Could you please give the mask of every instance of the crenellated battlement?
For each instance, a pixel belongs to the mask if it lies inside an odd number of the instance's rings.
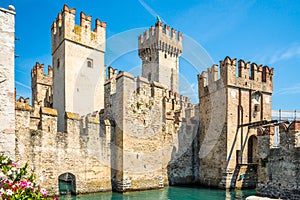
[[[49,132],[49,129],[51,129],[51,132],[57,132],[57,118],[58,114],[56,109],[41,106],[37,104],[33,106],[29,105],[29,98],[23,99],[25,98],[21,97],[15,102],[16,120],[18,124],[22,122],[23,123],[22,127],[23,129],[38,130]],[[76,113],[66,112],[65,115],[65,133],[71,133],[75,130],[81,130],[81,134],[99,134],[99,131],[93,132],[95,128],[95,124],[100,129],[100,112],[95,112],[82,116]],[[74,124],[74,120],[79,122]]]
[[[154,81],[150,81],[142,76],[135,77],[130,73],[121,71],[116,76],[117,69],[108,68],[109,74],[115,74],[113,75],[109,75],[109,79],[106,81],[105,88],[105,109],[104,111],[107,118],[111,112],[111,107],[118,96],[123,96],[122,93],[126,93],[128,97],[128,102],[122,102],[129,107],[128,108],[133,115],[147,115],[147,113],[151,111],[151,108],[155,105],[163,103],[164,105],[160,112],[165,112],[166,118],[172,120],[185,118],[186,112],[190,114],[187,115],[194,117],[196,112],[197,113],[195,105],[191,104],[190,99],[173,91],[168,89],[165,85]]]
[[[25,98],[21,96],[15,103],[15,109],[28,111],[32,111],[33,110],[31,106],[29,104],[29,98],[27,98],[23,99]]]
[[[31,71],[31,77],[32,97],[32,105],[39,104],[42,106],[51,107],[52,107],[53,99],[53,93],[52,89],[53,83],[53,68],[50,66],[48,66],[48,71],[49,72],[45,73],[44,68],[44,64],[39,64],[41,63],[37,62],[36,63],[32,70]]]
[[[108,80],[111,79],[115,79],[117,76],[118,71],[115,67],[115,69],[110,66],[108,68]]]
[[[237,58],[231,59],[228,55],[225,59],[220,61],[220,65],[214,65],[206,71],[204,71],[198,75],[199,90],[199,94],[203,95],[207,93],[209,88],[213,92],[214,90],[219,89],[226,86],[238,87],[248,89],[267,92],[268,93],[272,93],[273,89],[273,77],[274,69],[267,66],[259,65],[255,63],[246,62],[243,60],[239,60],[237,64],[236,59]],[[238,70],[238,74],[236,74],[237,68]]]
[[[189,98],[171,90],[170,90],[164,85],[155,81],[151,81],[141,76],[135,77],[130,73],[121,71],[117,74],[118,70],[110,67],[108,69],[108,78],[105,84],[105,107],[104,112],[109,115],[111,107],[113,99],[115,99],[117,95],[122,93],[129,86],[131,91],[129,95],[136,98],[134,100],[144,102],[144,106],[151,107],[151,104],[156,101],[161,103],[163,101],[165,105],[166,112],[173,110],[173,115],[175,111],[182,110],[186,110],[190,113],[197,113],[195,105],[191,104],[190,99]],[[122,87],[117,87],[117,85],[122,85]],[[135,103],[131,104],[135,106]]]
[[[80,25],[75,25],[76,9],[74,8],[70,8],[65,4],[62,10],[58,15],[55,21],[53,22],[51,30],[52,30],[52,55],[61,43],[65,39],[70,41],[88,46],[92,48],[97,49],[104,52],[105,50],[105,42],[106,26],[106,22],[102,22],[98,19],[95,20],[95,27],[92,31],[92,16],[87,15],[83,12],[80,13]]]
[[[123,77],[127,79],[130,79],[133,84],[131,85],[135,85],[136,96],[137,95],[141,95],[150,97],[155,98],[155,92],[153,91],[160,90],[161,90],[163,95],[165,98],[174,100],[178,105],[182,104],[187,105],[191,105],[190,100],[190,98],[189,98],[171,90],[170,90],[164,85],[160,83],[154,81],[150,81],[147,79],[141,76],[135,77],[130,73],[121,71],[118,74],[115,78],[117,82]]]
[[[31,76],[32,80],[36,80],[38,82],[42,82],[43,84],[52,85],[53,72],[53,68],[49,65],[48,66],[48,71],[49,72],[45,73],[44,68],[44,64],[39,64],[41,63],[37,62],[36,63],[31,71]]]
[[[160,21],[155,24],[155,26],[151,26],[150,29],[146,30],[143,34],[139,36],[138,43],[139,55],[141,58],[145,54],[149,53],[149,51],[162,51],[167,53],[173,56],[179,57],[181,55],[182,51],[182,33],[178,32],[174,29],[167,25],[163,25]]]

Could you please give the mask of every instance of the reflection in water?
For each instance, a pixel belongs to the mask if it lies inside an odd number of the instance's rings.
[[[66,196],[58,198],[61,200],[121,200],[244,200],[248,196],[255,194],[255,190],[242,190],[244,191],[238,190],[226,191],[222,190],[201,188],[193,187],[194,188],[186,187],[169,187],[160,190],[156,190],[137,192],[132,192],[123,194],[113,192],[113,193],[109,192],[107,193],[84,195],[80,195],[76,197],[74,196]]]

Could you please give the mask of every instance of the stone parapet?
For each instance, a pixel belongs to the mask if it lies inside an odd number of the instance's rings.
[[[42,115],[57,116],[57,110],[50,108],[45,107],[41,107],[41,113]]]
[[[208,94],[220,89],[222,87],[230,87],[241,88],[256,91],[261,91],[266,93],[271,94],[273,90],[273,79],[274,69],[267,66],[258,65],[255,63],[246,62],[243,60],[238,60],[238,66],[236,63],[236,58],[231,59],[228,55],[225,59],[220,61],[220,68],[218,65],[214,65],[210,68],[208,68],[207,72],[203,71],[202,73],[198,75],[199,91],[200,97]],[[238,67],[238,75],[235,74]],[[220,79],[218,74],[220,69]]]
[[[106,26],[106,22],[102,22],[98,19],[95,20],[95,29],[91,31],[91,25],[92,17],[87,15],[83,12],[80,13],[80,25],[75,25],[75,20],[76,8],[70,8],[65,4],[62,10],[58,15],[56,19],[52,25],[52,54],[56,51],[61,42],[66,39],[78,43],[83,44],[92,48],[105,52],[105,42]]]
[[[146,53],[150,53],[146,51],[154,51],[161,50],[166,52],[169,54],[174,55],[178,57],[181,54],[182,50],[182,35],[179,31],[176,35],[176,30],[167,25],[163,25],[162,22],[158,22],[154,25],[156,26],[151,26],[149,30],[147,30],[143,33],[144,34],[139,36],[139,43],[138,41],[139,49],[139,56],[141,56]]]

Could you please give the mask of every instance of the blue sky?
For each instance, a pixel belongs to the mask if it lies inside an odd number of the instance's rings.
[[[194,91],[191,98],[196,99],[197,92],[196,87],[197,82],[196,75],[211,65],[228,56],[269,66],[275,68],[273,102],[273,109],[300,110],[300,1],[294,0],[234,1],[209,0],[205,1],[193,0],[182,1],[166,0],[134,0],[122,1],[112,0],[108,1],[92,0],[87,1],[77,0],[70,1],[52,0],[1,0],[0,7],[7,8],[10,3],[16,7],[16,37],[21,39],[16,42],[16,53],[19,57],[16,61],[16,79],[17,95],[30,96],[30,71],[36,61],[51,66],[51,41],[50,28],[58,13],[62,9],[64,2],[76,10],[78,24],[80,11],[99,19],[107,22],[107,38],[112,38],[116,35],[132,31],[136,34],[155,23],[155,15],[159,15],[167,24],[182,32],[186,38],[197,43],[199,47],[194,54],[207,54],[212,59],[200,64],[191,64],[184,58],[180,60],[181,67],[180,72],[184,79]],[[141,63],[136,51],[137,39],[131,44],[133,49],[109,65],[124,71],[131,71],[137,75]]]

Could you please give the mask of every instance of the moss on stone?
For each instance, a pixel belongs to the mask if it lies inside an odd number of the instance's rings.
[[[79,114],[75,113],[67,112],[66,111],[65,116],[67,119],[72,119],[79,120],[80,118]]]
[[[33,109],[29,104],[20,102],[15,102],[15,109],[17,110],[28,111],[32,111]]]
[[[41,113],[46,115],[53,116],[57,116],[57,110],[55,109],[44,107],[41,108]]]
[[[89,123],[100,124],[100,122],[99,118],[89,116],[88,115],[87,120]]]

